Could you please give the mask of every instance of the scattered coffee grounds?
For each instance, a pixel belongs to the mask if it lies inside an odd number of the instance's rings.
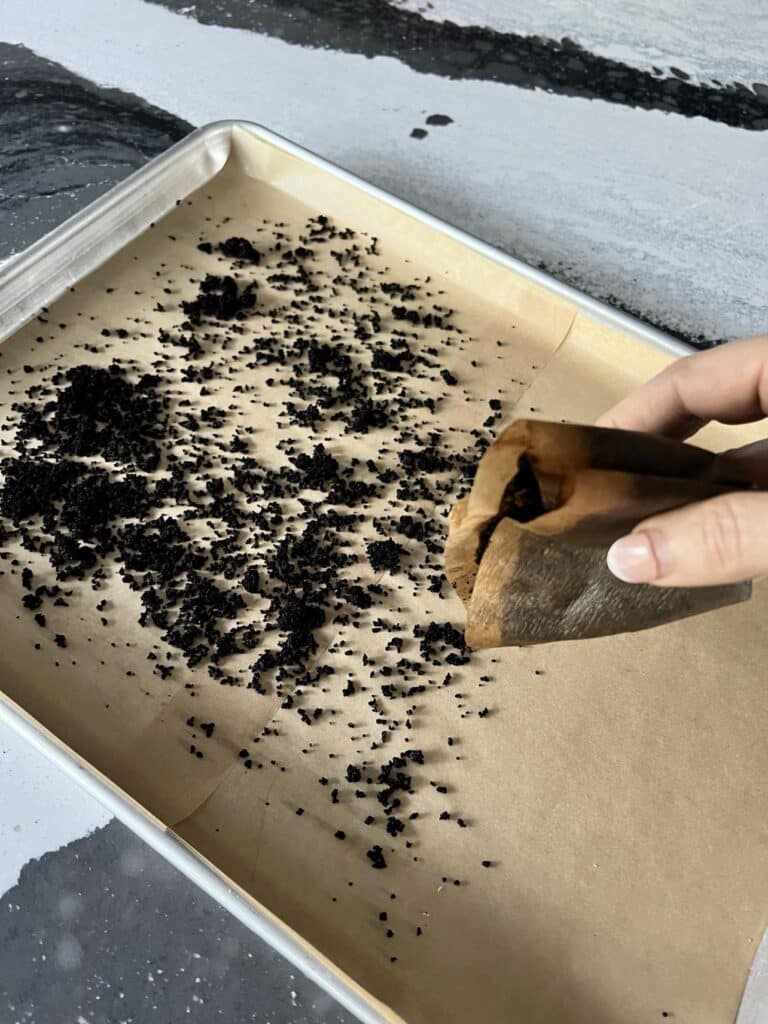
[[[433,822],[456,821],[466,843],[482,807],[456,818],[451,789],[424,774],[457,739],[428,732],[430,700],[447,691],[456,723],[491,713],[472,704],[477,680],[463,673],[470,657],[457,626],[433,611],[443,596],[442,551],[446,511],[471,485],[475,465],[489,441],[486,401],[470,429],[452,428],[445,403],[470,401],[462,380],[463,351],[472,342],[429,279],[394,280],[375,240],[317,215],[297,230],[265,221],[255,238],[244,238],[209,222],[193,247],[196,266],[157,266],[158,292],[146,298],[148,311],[162,314],[162,329],[139,316],[121,325],[116,309],[98,329],[84,317],[71,329],[77,364],[10,369],[17,398],[3,429],[1,505],[3,550],[17,559],[19,615],[32,617],[44,647],[77,649],[84,641],[74,619],[59,618],[71,601],[92,599],[110,651],[123,641],[112,595],[129,592],[146,642],[146,679],[131,669],[122,685],[162,684],[164,694],[190,703],[179,723],[191,773],[203,771],[224,744],[239,772],[289,772],[294,735],[303,757],[316,758],[311,791],[292,801],[298,829],[316,827],[309,799],[325,814],[344,815],[329,830],[372,869],[411,868]],[[238,687],[267,724],[257,730],[246,723],[233,743],[224,719],[201,721],[194,702],[203,687]],[[280,430],[278,443],[266,445],[248,415],[254,412]],[[514,507],[535,504],[534,487],[527,476],[509,500]],[[448,124],[445,115],[431,115],[428,124]]]

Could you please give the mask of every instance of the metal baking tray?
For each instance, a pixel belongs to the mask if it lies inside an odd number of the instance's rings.
[[[0,272],[0,341],[4,340],[51,302],[107,260],[175,206],[178,200],[206,183],[222,169],[230,153],[234,130],[242,131],[405,214],[572,304],[578,311],[641,342],[677,356],[692,350],[661,332],[570,287],[365,181],[258,125],[232,120],[217,122],[197,130],[21,254],[8,261]],[[392,1018],[352,980],[341,974],[270,912],[237,889],[211,864],[122,790],[54,736],[44,726],[0,692],[0,718],[99,801],[124,824],[365,1024],[382,1024]]]

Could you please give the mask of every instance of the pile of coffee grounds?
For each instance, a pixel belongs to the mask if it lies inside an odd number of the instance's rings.
[[[160,455],[158,440],[164,433],[163,399],[156,393],[157,377],[144,372],[134,381],[127,380],[125,368],[114,361],[108,368],[83,365],[70,368],[63,374],[55,374],[51,382],[56,389],[55,400],[43,403],[19,403],[14,408],[22,414],[16,434],[20,452],[29,454],[35,442],[52,457],[81,456],[99,456],[107,462],[135,465],[138,469],[149,471],[157,467]]]
[[[77,643],[48,624],[71,589],[129,588],[138,602],[137,622],[147,631],[148,670],[187,695],[190,772],[200,769],[217,723],[196,721],[193,704],[201,686],[234,686],[250,691],[253,701],[275,701],[276,710],[257,737],[244,733],[230,753],[242,771],[283,770],[293,751],[281,757],[281,724],[292,716],[309,737],[303,754],[326,757],[317,800],[353,810],[360,826],[356,836],[347,818],[332,834],[355,844],[363,861],[378,870],[418,860],[419,821],[468,821],[443,805],[447,787],[429,776],[432,753],[455,742],[429,733],[429,696],[448,687],[456,700],[456,719],[485,717],[489,709],[472,705],[478,681],[461,673],[471,660],[458,627],[424,608],[443,599],[442,549],[447,511],[467,489],[502,409],[496,398],[484,423],[459,432],[441,412],[448,396],[462,395],[461,367],[471,340],[429,279],[393,280],[375,239],[316,216],[292,236],[286,225],[264,222],[257,239],[227,235],[212,223],[196,241],[200,270],[159,266],[161,329],[140,318],[89,335],[87,318],[71,329],[81,361],[62,370],[57,361],[11,372],[19,396],[4,426],[0,508],[4,557],[33,554],[48,567],[44,579],[26,567],[19,580],[19,609],[60,647]],[[278,443],[262,444],[253,409],[280,430]],[[350,704],[363,708],[367,721],[349,720]],[[137,339],[150,346],[151,358],[138,356]],[[45,312],[39,318],[43,334],[52,328]],[[103,616],[107,638],[117,628]],[[428,742],[412,743],[419,728]]]
[[[200,284],[196,299],[182,302],[182,310],[188,315],[188,326],[200,326],[204,318],[223,320],[240,319],[255,306],[256,300],[255,290],[256,286],[253,282],[240,289],[232,276],[228,275],[221,277],[209,273]]]

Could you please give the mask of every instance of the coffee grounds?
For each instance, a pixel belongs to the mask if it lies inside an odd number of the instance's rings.
[[[399,590],[416,602],[426,593],[442,596],[443,512],[471,485],[474,467],[491,437],[479,427],[466,432],[463,448],[445,442],[441,403],[462,393],[458,376],[443,364],[469,342],[426,280],[392,281],[380,264],[376,240],[336,226],[325,216],[310,218],[297,238],[266,222],[258,244],[238,236],[198,243],[199,250],[218,264],[230,259],[230,272],[175,282],[164,268],[165,296],[180,290],[178,323],[156,332],[156,360],[144,367],[130,355],[138,326],[105,328],[98,336],[112,355],[107,366],[84,362],[62,373],[51,367],[26,376],[6,447],[0,505],[8,551],[16,545],[46,558],[57,581],[81,580],[97,591],[111,576],[138,595],[139,624],[147,630],[151,671],[195,700],[200,671],[215,685],[244,687],[259,701],[276,694],[280,711],[258,735],[244,734],[231,755],[244,769],[287,770],[279,761],[281,725],[289,715],[320,740],[305,745],[305,754],[322,749],[347,767],[319,778],[333,805],[360,806],[360,828],[379,830],[389,846],[373,845],[365,855],[375,869],[413,857],[412,822],[430,815],[413,807],[429,789],[421,771],[431,753],[407,741],[427,713],[430,686],[450,687],[469,658],[461,633],[449,622],[424,621],[408,632],[400,621]],[[258,433],[238,423],[238,405],[219,401],[221,383],[236,378],[240,402],[261,402],[283,433],[274,451],[260,451]],[[47,604],[66,603],[56,584],[34,590],[31,570],[23,570],[21,608],[45,631]],[[217,725],[187,718],[191,770],[205,759],[204,747]],[[369,720],[347,722],[339,696],[364,701]],[[466,699],[456,692],[458,717],[474,713]],[[256,743],[277,755],[258,761],[251,752]],[[329,253],[337,270],[329,273],[318,257]],[[51,632],[57,646],[69,644],[64,634]],[[384,633],[383,653],[372,641]],[[333,834],[347,840],[349,825]],[[102,625],[117,637],[107,616]]]
[[[226,320],[243,317],[246,312],[255,306],[256,298],[255,293],[256,285],[252,282],[239,291],[236,281],[230,276],[220,277],[208,274],[201,284],[197,299],[182,302],[181,307],[188,317],[190,325],[200,326],[203,319]]]
[[[258,265],[261,260],[261,255],[249,241],[242,237],[232,237],[218,244],[218,249],[224,256]]]
[[[21,451],[29,451],[29,441],[38,441],[52,456],[99,456],[106,461],[132,465],[147,472],[155,469],[159,461],[158,439],[164,432],[163,401],[156,393],[158,377],[143,373],[134,383],[127,378],[126,369],[114,361],[108,368],[76,366],[53,378],[53,385],[62,386],[54,401],[42,404],[23,404],[13,407],[22,413],[17,435]]]
[[[404,549],[392,539],[381,541],[374,541],[367,545],[368,558],[372,567],[375,572],[386,572],[397,573],[400,569],[401,559],[405,554]]]

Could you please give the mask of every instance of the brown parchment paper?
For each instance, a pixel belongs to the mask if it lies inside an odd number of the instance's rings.
[[[446,784],[454,816],[463,815],[471,827],[461,830],[436,820],[447,799],[424,785],[413,850],[417,863],[394,857],[387,871],[371,871],[363,852],[372,841],[360,836],[360,808],[318,799],[317,776],[342,770],[327,759],[341,730],[364,728],[357,697],[344,704],[342,720],[325,719],[308,735],[295,715],[281,720],[280,738],[260,752],[278,761],[276,770],[243,772],[235,751],[277,714],[277,701],[197,677],[194,708],[177,681],[162,682],[147,669],[146,654],[159,636],[137,626],[139,599],[112,577],[97,594],[77,593],[52,625],[69,636],[66,651],[44,642],[27,615],[19,615],[19,583],[6,562],[0,582],[0,613],[9,633],[0,650],[2,690],[142,804],[360,985],[409,1022],[516,1024],[646,1022],[673,1012],[674,1019],[719,1024],[732,1020],[763,925],[767,875],[764,655],[765,588],[758,586],[750,604],[634,636],[483,654],[457,673],[460,686],[433,690],[412,734],[429,758],[423,776]],[[393,276],[432,275],[473,339],[471,352],[458,350],[447,358],[472,400],[458,393],[440,407],[442,424],[466,431],[487,416],[489,398],[503,397],[505,414],[589,420],[668,359],[577,315],[569,304],[301,161],[237,132],[233,158],[221,175],[53,307],[45,345],[35,344],[40,324],[31,324],[1,346],[0,413],[7,414],[18,377],[4,369],[86,361],[80,342],[132,315],[151,333],[179,317],[152,311],[164,281],[154,275],[160,264],[201,273],[197,243],[202,215],[247,236],[264,215],[293,226],[315,211],[375,235]],[[459,599],[392,592],[392,606],[376,613],[421,622],[463,617]],[[218,723],[204,761],[191,763],[183,721],[191,713]],[[245,409],[267,459],[276,437],[268,408],[257,403]],[[101,626],[94,602],[104,597],[119,634]],[[132,337],[130,354],[141,362],[152,358],[151,342]],[[239,402],[233,381],[221,381],[217,402]],[[114,347],[86,354],[91,363],[126,354]],[[388,944],[377,920],[384,909],[397,938]],[[374,657],[388,635],[371,633],[364,644]],[[381,440],[369,434],[355,454],[376,453]],[[319,639],[332,647],[346,636],[326,627]],[[333,838],[338,827],[349,833],[345,844]],[[341,650],[325,658],[348,663]]]

